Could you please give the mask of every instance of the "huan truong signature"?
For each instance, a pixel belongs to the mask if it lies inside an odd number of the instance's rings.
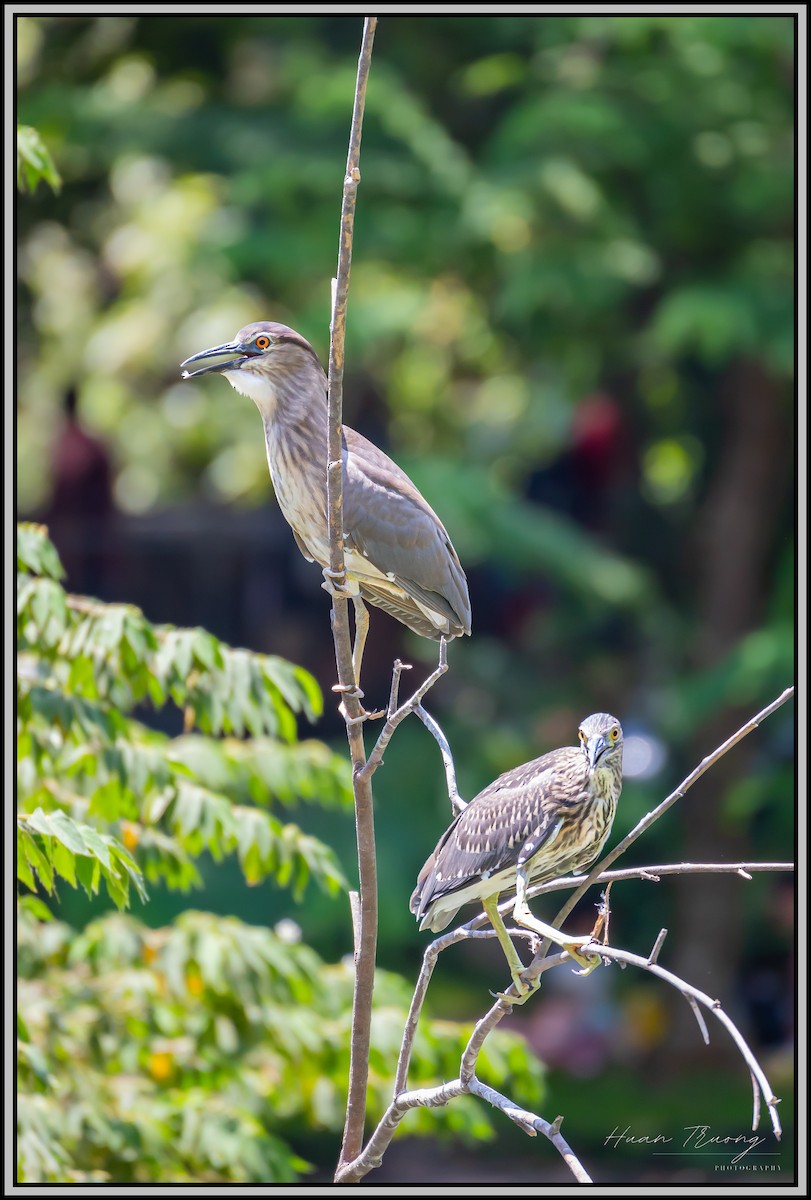
[[[765,1142],[765,1138],[754,1135],[714,1135],[709,1125],[684,1126],[684,1137],[677,1140],[685,1152],[708,1152],[710,1148],[735,1147],[743,1147],[730,1159],[733,1164],[740,1162],[745,1156]],[[604,1140],[604,1145],[616,1148],[622,1144],[655,1146],[673,1143],[677,1139],[660,1133],[652,1135],[633,1135],[629,1125],[622,1132],[617,1126]]]

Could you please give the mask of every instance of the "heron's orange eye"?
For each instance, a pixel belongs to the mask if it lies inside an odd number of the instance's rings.
[[[261,350],[266,350],[270,345],[270,338],[266,335],[263,334],[258,336],[255,341],[256,347]]]

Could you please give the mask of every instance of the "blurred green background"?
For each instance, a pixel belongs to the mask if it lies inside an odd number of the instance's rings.
[[[571,740],[586,713],[607,708],[626,729],[626,777],[614,841],[675,786],[701,758],[794,680],[794,20],[784,16],[384,16],[378,27],[367,99],[348,317],[344,419],[382,445],[413,477],[447,525],[470,579],[474,637],[450,644],[451,671],[428,698],[455,751],[461,793],[468,799],[502,770]],[[311,669],[327,693],[335,677],[328,609],[317,568],[302,560],[272,498],[258,413],[219,379],[181,383],[178,362],[256,319],[283,320],[307,336],[327,363],[329,298],[362,19],[344,16],[139,16],[18,18],[18,121],[38,128],[64,181],[58,195],[42,186],[18,205],[17,447],[18,514],[47,521],[74,591],[139,604],[152,621],[203,625],[231,643],[282,655]],[[704,1180],[691,1162],[604,1144],[616,1124],[655,1134],[707,1122],[718,1132],[745,1133],[751,1112],[747,1071],[719,1027],[707,1049],[685,1003],[651,980],[611,968],[569,987],[563,978],[511,1019],[550,1066],[550,1113],[565,1112],[571,1141],[603,1179]],[[670,931],[660,962],[722,1000],[764,1060],[790,1126],[793,1050],[793,889],[785,876],[696,876],[618,885],[613,892],[612,941],[644,954],[663,925]],[[793,705],[788,705],[716,767],[630,852],[627,864],[792,859],[794,843]],[[438,748],[416,720],[400,728],[375,779],[381,896],[380,963],[414,977],[425,942],[407,908],[416,874],[450,818]],[[204,895],[154,897],[144,917],[158,925],[187,905],[270,923],[289,913],[289,898],[269,888],[248,893],[236,869],[215,866]],[[479,942],[450,952],[433,984],[434,1012],[475,1017],[503,979],[497,951]],[[429,671],[435,649],[374,610],[362,684],[371,705],[384,702],[395,655]],[[313,947],[332,958],[351,949],[347,905],[310,894],[294,914]],[[337,847],[349,878],[356,876],[352,819],[319,813],[318,836]],[[426,1156],[422,1179],[470,1181],[470,1163]],[[416,1165],[396,1156],[400,1136],[375,1179],[398,1182]],[[496,1149],[516,1171],[527,1143],[508,1128]],[[341,747],[343,722],[331,711],[315,732]],[[791,1175],[792,1129],[783,1141],[773,1182]],[[532,1143],[528,1177],[558,1167]],[[68,896],[62,911],[83,922],[90,909]],[[591,899],[573,923],[592,924]]]

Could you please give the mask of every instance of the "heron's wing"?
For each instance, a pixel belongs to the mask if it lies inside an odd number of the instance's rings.
[[[315,559],[309,548],[295,529],[291,528],[294,539],[301,553],[306,560],[314,563]]]
[[[531,843],[533,856],[557,835],[565,806],[582,794],[582,754],[576,747],[553,751],[505,773],[478,794],[451,824],[420,873],[411,901],[411,910],[419,916],[438,898],[461,890],[475,880],[490,878],[515,867],[525,846]]]
[[[470,633],[471,613],[466,578],[455,550],[441,521],[405,473],[385,454],[354,430],[345,428],[346,464],[344,499],[344,528],[349,544],[414,599],[448,618],[458,633]],[[391,482],[397,486],[397,503],[392,502]]]

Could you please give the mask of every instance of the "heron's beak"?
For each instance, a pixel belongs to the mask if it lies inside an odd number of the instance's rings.
[[[224,362],[214,363],[193,371],[183,371],[182,378],[186,379],[214,372],[220,373],[241,367],[242,363],[252,356],[240,342],[229,342],[216,347],[207,349],[189,357],[180,364],[183,367],[195,361],[227,355],[238,354],[237,358],[230,358]]]
[[[590,769],[594,769],[605,751],[609,749],[611,744],[604,736],[597,736],[587,742],[587,752]]]

